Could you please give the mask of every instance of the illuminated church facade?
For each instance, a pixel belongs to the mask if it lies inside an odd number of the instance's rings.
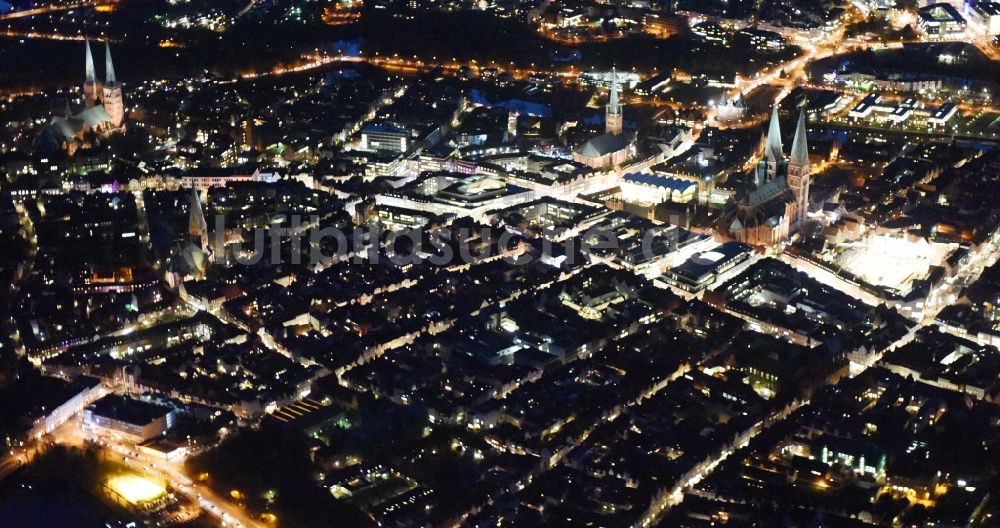
[[[748,244],[763,246],[775,245],[788,239],[804,222],[808,211],[811,179],[804,110],[799,116],[790,154],[786,157],[783,151],[777,107],[772,113],[764,148],[764,155],[754,171],[753,180],[747,189],[733,197],[725,207],[718,224],[719,231],[730,238]]]
[[[609,100],[605,112],[605,133],[591,139],[574,149],[573,154],[574,161],[588,166],[595,169],[605,170],[613,168],[622,164],[626,161],[632,152],[633,146],[632,142],[623,131],[623,106],[620,101],[620,90],[617,72],[613,72]]]
[[[82,97],[84,104],[84,110],[74,114],[67,102],[65,115],[52,118],[48,128],[49,138],[72,155],[85,140],[86,134],[93,132],[99,137],[105,137],[123,130],[125,125],[125,111],[122,84],[117,81],[109,44],[105,42],[105,82],[98,82],[95,63],[89,39],[85,43],[85,81],[82,88]]]

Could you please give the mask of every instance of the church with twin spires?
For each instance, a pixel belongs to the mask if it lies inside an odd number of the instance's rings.
[[[122,86],[117,80],[109,44],[105,41],[105,82],[98,81],[90,40],[87,38],[85,45],[85,80],[82,88],[83,110],[74,114],[67,100],[65,114],[52,119],[44,134],[46,139],[71,155],[86,141],[89,133],[93,133],[100,137],[106,137],[123,130],[125,125],[125,111]]]
[[[789,156],[784,155],[777,107],[774,107],[764,145],[764,155],[754,172],[752,181],[744,190],[733,197],[726,205],[719,221],[718,228],[721,233],[737,241],[753,245],[768,246],[777,244],[788,239],[805,221],[810,203],[809,197],[811,180],[805,116],[804,110],[800,113]]]
[[[105,80],[102,84],[97,81],[95,66],[89,39],[86,42],[86,78],[83,88],[84,105],[87,109],[102,106],[109,118],[104,124],[107,128],[117,129],[122,127],[124,123],[124,104],[121,84],[117,81],[109,44],[105,41]]]

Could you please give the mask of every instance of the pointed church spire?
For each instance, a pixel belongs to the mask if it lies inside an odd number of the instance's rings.
[[[85,61],[86,73],[86,83],[96,83],[96,73],[94,60],[90,44],[89,37],[86,40],[86,57]]]
[[[198,237],[202,245],[202,249],[206,249],[208,238],[208,230],[207,223],[201,205],[197,189],[192,186],[192,192],[190,200],[189,215],[189,227],[188,234],[193,238]]]
[[[616,136],[622,134],[623,128],[623,121],[622,106],[620,102],[619,90],[619,85],[617,71],[613,68],[611,87],[608,104],[605,111],[605,132]]]
[[[72,116],[72,112],[68,98],[66,98],[65,101],[65,118],[69,120]]]
[[[109,42],[105,41],[106,83],[109,85],[113,85],[116,81],[116,77],[111,55]]]
[[[800,113],[792,145],[791,150],[789,163],[800,166],[805,166],[809,164],[808,152],[806,123],[805,110],[803,109]]]
[[[621,108],[619,100],[619,86],[617,72],[613,67],[612,76],[612,81],[608,105],[607,109],[607,113],[611,115],[617,115],[621,113]]]
[[[783,153],[777,103],[773,109],[770,121],[766,142],[765,153],[769,161],[774,162],[783,158]]]

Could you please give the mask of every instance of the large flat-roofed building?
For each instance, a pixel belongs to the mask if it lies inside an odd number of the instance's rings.
[[[725,273],[750,260],[754,250],[751,246],[737,242],[726,242],[706,251],[698,252],[682,263],[668,270],[664,270],[663,275],[658,279],[667,284],[691,293],[697,293],[707,288],[713,284]]]
[[[953,102],[948,102],[943,104],[932,112],[928,119],[928,123],[935,125],[944,125],[956,115],[957,111],[957,105]]]
[[[787,42],[779,33],[756,28],[747,28],[739,31],[738,36],[746,39],[752,48],[758,51],[767,52],[774,52],[783,50]]]
[[[385,205],[435,214],[453,214],[461,216],[480,216],[490,211],[497,210],[528,202],[535,199],[535,191],[509,184],[504,178],[482,174],[469,175],[458,173],[435,173],[423,175],[400,189],[378,195],[377,202],[380,207]]]
[[[952,5],[945,3],[934,3],[918,10],[919,26],[931,39],[943,39],[955,37],[965,31],[967,24],[966,20]]]
[[[912,115],[913,111],[917,104],[916,100],[912,98],[908,98],[892,109],[889,115],[889,120],[894,123],[902,123],[909,119]]]
[[[839,466],[851,470],[854,474],[880,479],[884,478],[887,462],[887,456],[884,450],[875,445],[859,440],[829,435],[823,435],[812,442],[811,450],[817,452],[819,461],[831,466]]]
[[[99,435],[122,437],[136,443],[142,443],[164,434],[173,425],[173,411],[169,408],[118,395],[109,395],[97,401],[84,411],[84,428]]]
[[[698,190],[698,184],[694,181],[673,177],[650,174],[633,173],[625,175],[620,186],[622,193],[622,198],[627,201],[654,204],[666,202],[685,203],[689,202],[696,198]]]
[[[251,165],[225,168],[221,167],[202,167],[191,169],[180,177],[181,186],[187,188],[192,187],[199,191],[207,190],[212,187],[226,187],[229,183],[262,181],[262,177],[258,167]]]
[[[854,118],[867,118],[872,112],[882,101],[882,95],[873,93],[866,96],[851,109],[849,113],[849,117]]]
[[[99,379],[82,376],[71,382],[54,377],[45,377],[34,381],[32,385],[32,393],[29,398],[20,398],[29,407],[24,416],[25,428],[17,434],[22,438],[37,438],[52,431],[70,419],[88,405],[99,398],[102,393],[102,386]]]
[[[406,152],[410,145],[410,131],[406,129],[385,123],[369,125],[363,128],[361,134],[361,148],[367,150],[372,150],[382,152],[390,152],[401,153]]]
[[[169,461],[182,459],[187,456],[188,450],[186,446],[161,438],[157,438],[143,443],[138,446],[140,451],[154,458]]]
[[[972,26],[980,29],[986,34],[992,36],[1000,35],[1000,2],[990,1],[971,1],[966,1],[964,13],[966,17]]]

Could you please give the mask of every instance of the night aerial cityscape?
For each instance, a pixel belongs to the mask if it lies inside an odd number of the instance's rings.
[[[0,0],[0,528],[403,528],[1000,527],[1000,1],[979,0]]]

